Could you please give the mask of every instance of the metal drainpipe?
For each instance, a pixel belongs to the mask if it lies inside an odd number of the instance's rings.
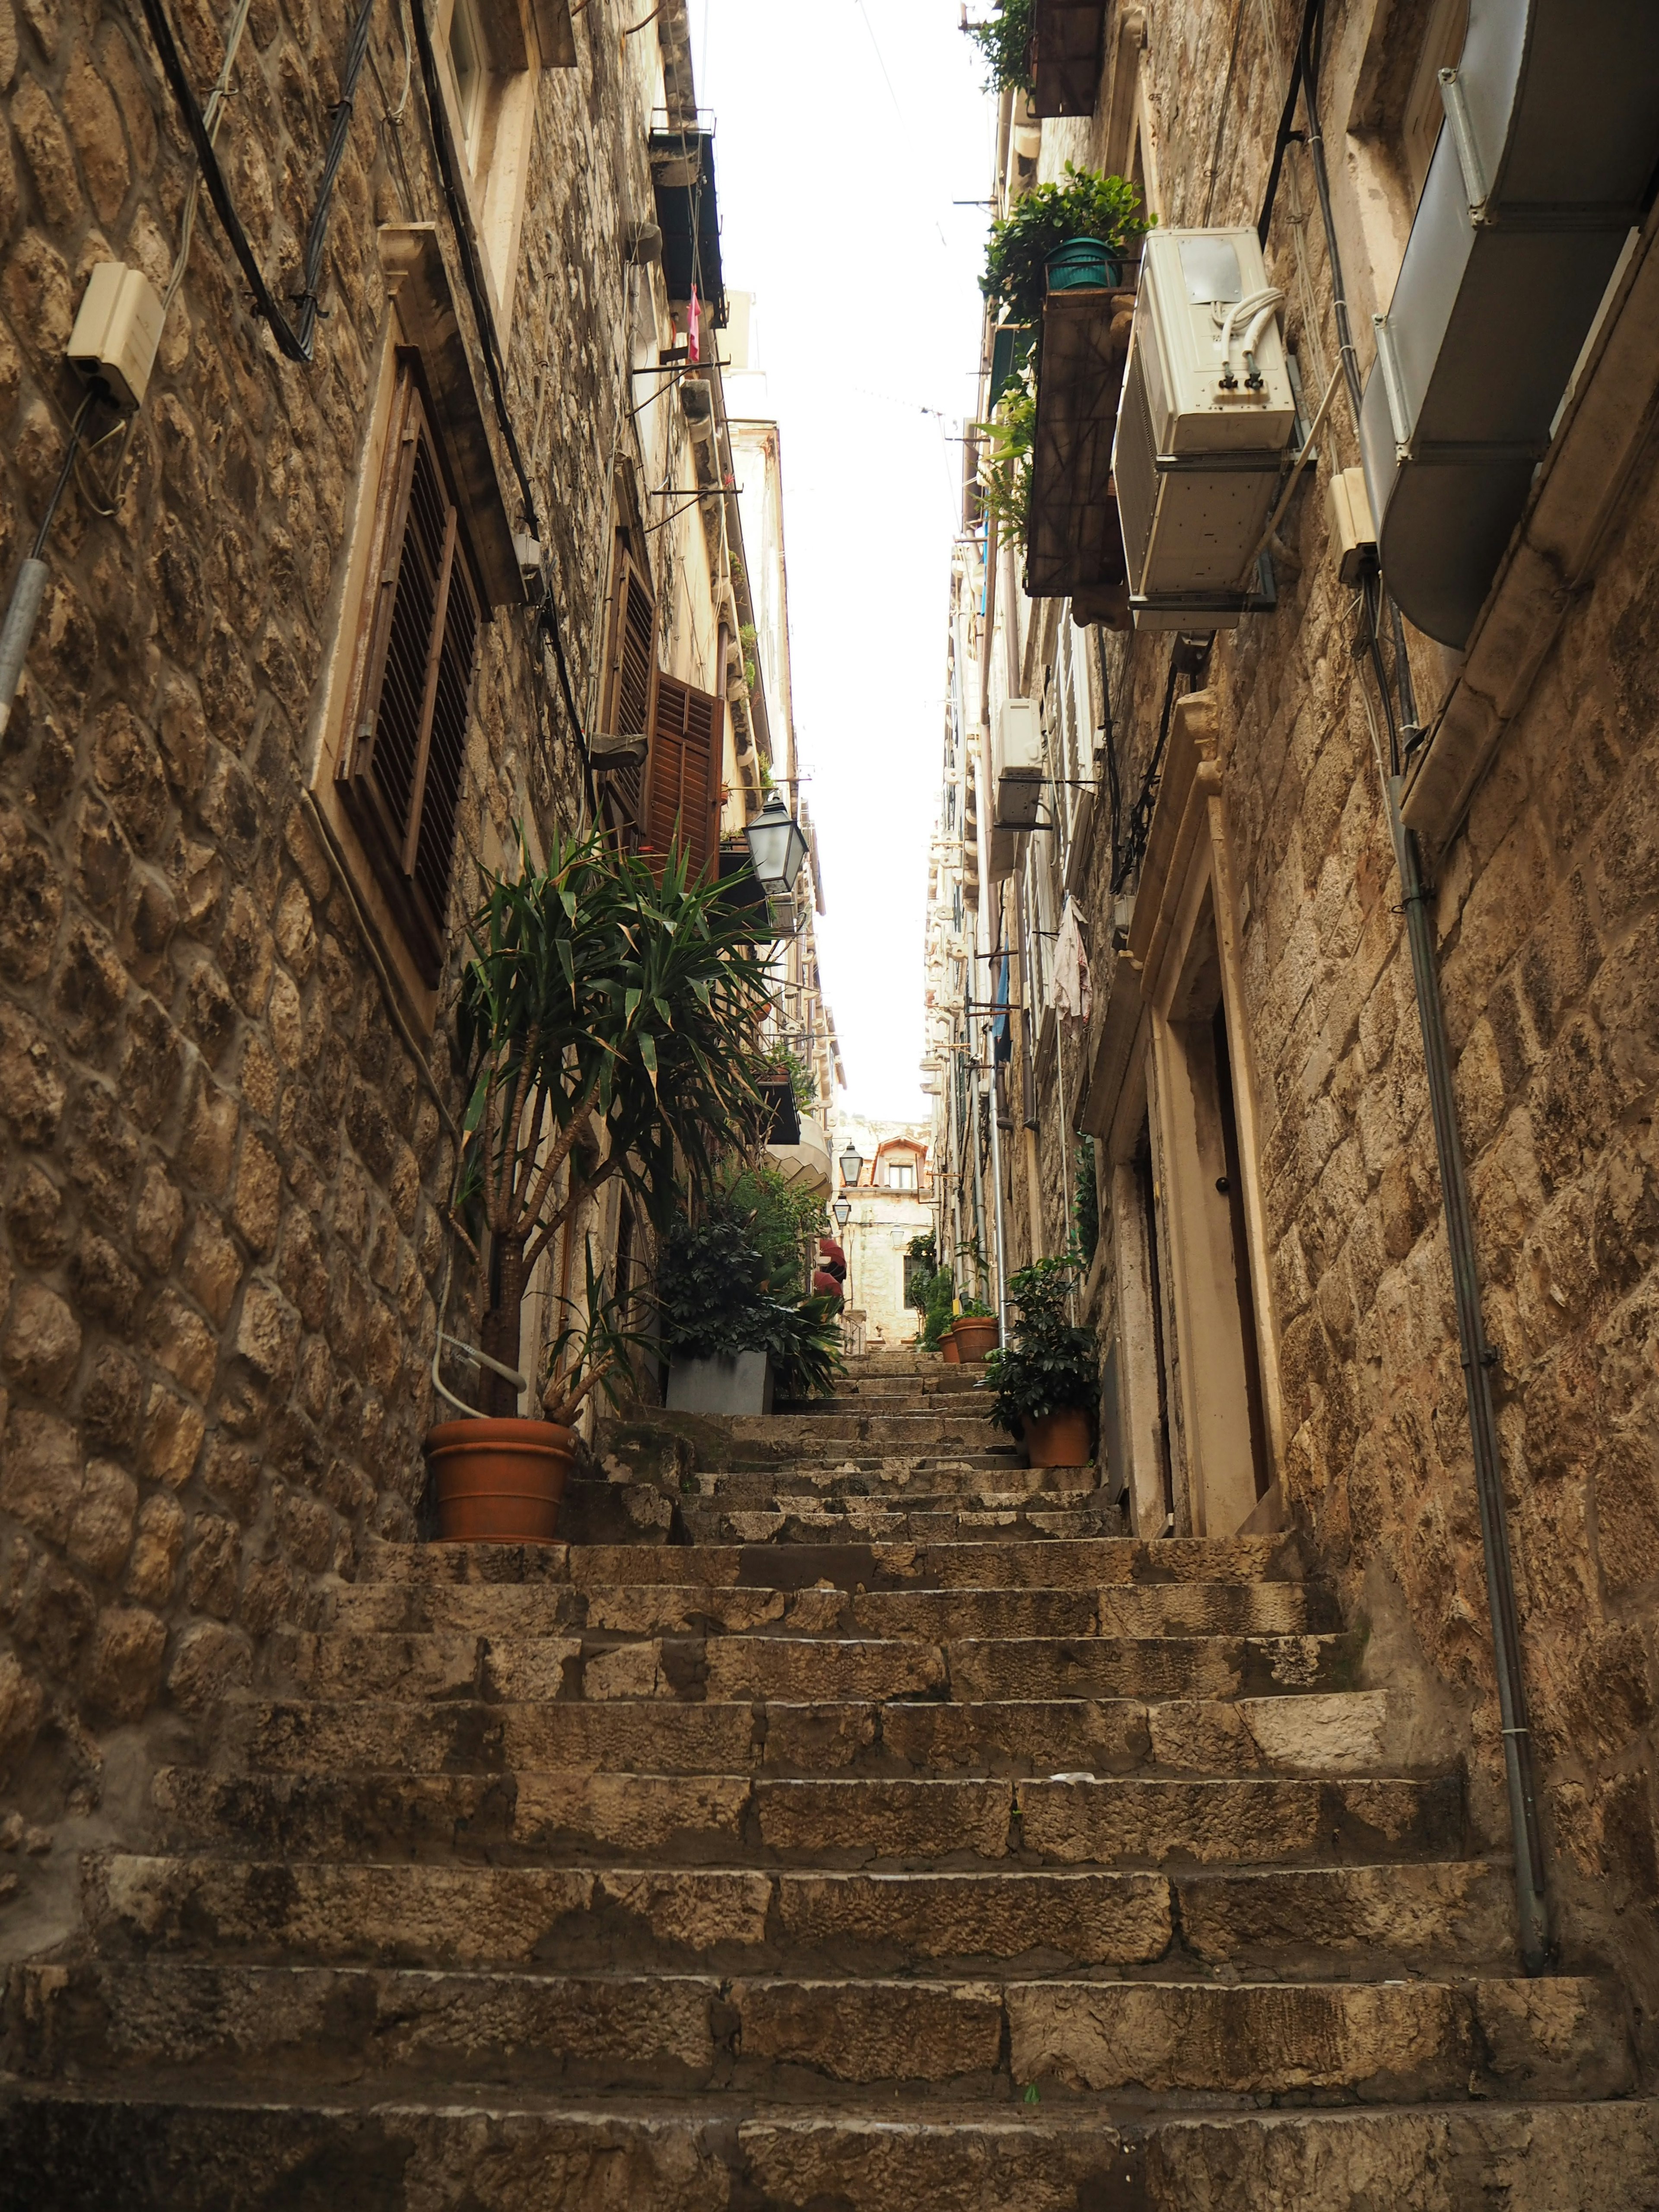
[[[1522,1966],[1530,1976],[1545,1972],[1551,1944],[1512,1562],[1510,1550],[1491,1371],[1497,1357],[1485,1336],[1474,1237],[1431,934],[1415,837],[1401,817],[1401,778],[1393,775],[1387,784],[1388,812],[1401,883],[1432,1115],[1474,1457],[1487,1594],[1494,1646],[1508,1796],[1513,1836],[1517,1913]]]
[[[1511,1823],[1520,1948],[1524,1972],[1537,1976],[1547,1970],[1550,1936],[1521,1645],[1491,1373],[1496,1357],[1485,1335],[1474,1227],[1457,1120],[1438,975],[1416,840],[1402,822],[1401,775],[1389,775],[1383,793],[1400,877],[1429,1088],[1474,1465]],[[1298,58],[1308,134],[1332,276],[1334,309],[1356,434],[1359,425],[1359,381],[1318,112],[1311,58],[1321,7],[1310,7]],[[1376,607],[1367,603],[1374,669],[1391,720],[1377,635]],[[1407,720],[1416,722],[1408,665],[1401,650],[1399,661]]]

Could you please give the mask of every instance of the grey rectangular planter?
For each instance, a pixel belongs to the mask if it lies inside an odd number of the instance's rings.
[[[773,1404],[774,1380],[768,1352],[750,1350],[733,1356],[696,1359],[674,1358],[670,1368],[667,1400],[668,1410],[704,1414],[770,1414]]]

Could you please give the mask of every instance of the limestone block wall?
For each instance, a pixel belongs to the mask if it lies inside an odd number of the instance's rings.
[[[1654,684],[1659,474],[1650,452],[1625,488],[1589,580],[1456,833],[1432,861],[1437,935],[1495,1370],[1553,1900],[1564,1956],[1616,1961],[1650,2016],[1659,1987],[1654,1707],[1659,1563],[1659,687]],[[1377,1626],[1376,1665],[1417,1679],[1466,1717],[1476,1831],[1504,1840],[1499,1728],[1464,1396],[1415,1000],[1354,641],[1355,599],[1328,557],[1322,490],[1310,487],[1286,517],[1278,612],[1218,637],[1205,679],[1219,704],[1224,820],[1236,889],[1286,1446],[1280,1475],[1287,1505],[1354,1613]],[[1149,173],[1164,222],[1255,222],[1294,35],[1286,9],[1244,8],[1234,27],[1224,10],[1149,11],[1141,70]],[[1362,161],[1382,157],[1341,131],[1381,8],[1332,7],[1327,127],[1357,328],[1386,300],[1385,223],[1356,204]],[[1304,155],[1291,149],[1268,258],[1287,290],[1286,336],[1318,389],[1337,367],[1328,269]],[[1125,792],[1140,788],[1164,694],[1169,643],[1147,634],[1108,642],[1113,719]],[[1456,673],[1425,640],[1411,646],[1426,723]],[[1110,941],[1105,838],[1097,839],[1087,893],[1094,946]],[[1322,435],[1338,466],[1358,459],[1340,398]],[[1115,1328],[1115,1267],[1099,1285],[1102,1333]],[[1291,251],[1295,206],[1309,213],[1303,262]],[[1048,1164],[1065,1139],[1050,1115],[1042,1139]],[[1106,1179],[1103,1234],[1121,1236]],[[1102,159],[1104,121],[1086,135],[1089,158]],[[1054,153],[1083,154],[1074,125]]]
[[[337,196],[313,366],[276,358],[204,201],[150,390],[118,475],[115,441],[91,455],[67,492],[47,552],[52,581],[0,760],[0,1950],[33,1948],[66,1923],[75,1839],[137,1826],[145,1764],[252,1668],[271,1627],[306,1619],[318,1576],[345,1571],[368,1531],[407,1534],[421,1485],[453,1079],[441,1033],[410,1049],[341,877],[305,809],[314,705],[338,627],[342,551],[386,304],[374,240],[380,222],[443,219],[418,76],[400,116],[405,51],[391,9],[377,15]],[[88,0],[0,0],[0,575],[7,590],[49,495],[79,389],[60,357],[88,268],[113,256],[166,283],[191,167],[135,15]],[[577,694],[586,693],[598,561],[608,547],[608,459],[592,429],[625,362],[620,227],[649,211],[644,63],[624,79],[605,0],[593,0],[577,69],[541,75],[508,383],[518,434],[539,495]],[[348,34],[343,6],[255,1],[222,143],[232,190],[278,291],[290,284]],[[570,740],[522,611],[499,610],[483,645],[454,877],[456,910],[520,817],[543,830],[574,814]],[[222,51],[209,11],[180,7],[176,28],[204,84]],[[486,415],[476,329],[465,329]]]

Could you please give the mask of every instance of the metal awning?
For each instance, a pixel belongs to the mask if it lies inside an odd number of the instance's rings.
[[[1441,76],[1446,112],[1388,313],[1377,319],[1378,354],[1364,389],[1361,428],[1364,461],[1385,579],[1401,611],[1422,630],[1455,648],[1465,645],[1530,489],[1565,392],[1659,160],[1659,7],[1651,0],[1471,0],[1468,33],[1459,67]]]
[[[712,131],[690,127],[653,130],[648,141],[657,219],[663,235],[663,269],[669,300],[675,304],[689,302],[694,288],[714,326],[723,328],[728,320],[721,263]]]

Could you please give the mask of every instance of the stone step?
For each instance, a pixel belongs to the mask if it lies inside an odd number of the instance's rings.
[[[152,1792],[163,1840],[170,1849],[225,1845],[251,1857],[453,1856],[510,1861],[521,1853],[577,1863],[599,1859],[707,1863],[951,1870],[981,1864],[1189,1867],[1287,1863],[1354,1863],[1462,1855],[1466,1839],[1459,1778],[1250,1777],[1215,1779],[868,1777],[792,1779],[765,1774],[654,1774],[517,1769],[493,1774],[291,1771],[243,1775],[173,1766],[158,1771]]]
[[[9,2069],[24,2078],[171,2068],[228,2086],[249,2070],[301,2067],[308,2082],[428,2086],[448,2100],[463,2084],[727,2092],[820,2100],[841,2085],[944,2089],[1005,2106],[1030,2084],[1045,2099],[1104,2094],[1273,2095],[1324,2092],[1366,2104],[1492,2095],[1596,2098],[1621,2094],[1632,2083],[1629,2038],[1620,2000],[1607,1984],[1585,1977],[1308,1984],[1062,1979],[980,1981],[610,1972],[585,1974],[183,1962],[155,1959],[21,1966],[14,1974],[7,2036]]]
[[[1300,1581],[1304,1576],[1293,1540],[1282,1537],[1145,1540],[1116,1536],[1065,1547],[1016,1538],[991,1543],[869,1544],[849,1542],[777,1551],[768,1546],[714,1545],[651,1547],[368,1542],[360,1559],[359,1582],[421,1586],[562,1582],[586,1588],[637,1581],[750,1585],[771,1589],[830,1582],[839,1588],[1098,1588],[1183,1583]]]
[[[484,1703],[478,1701],[306,1700],[243,1692],[228,1703],[221,1730],[219,1759],[239,1770],[496,1774],[518,1769],[597,1768],[615,1772],[818,1775],[845,1773],[1049,1776],[1060,1771],[1109,1774],[1154,1771],[1214,1778],[1256,1773],[1300,1775],[1435,1772],[1442,1763],[1422,1743],[1417,1708],[1398,1692],[1352,1692],[1229,1700],[1018,1700],[976,1703],[748,1700],[686,1705],[654,1699]]]
[[[696,1545],[820,1544],[835,1540],[875,1542],[965,1543],[981,1536],[993,1540],[1055,1539],[1070,1543],[1119,1536],[1122,1529],[1115,1508],[1074,1508],[1047,1493],[1012,1507],[974,1510],[909,1509],[854,1499],[833,1508],[816,1506],[788,1510],[732,1510],[716,1503],[685,1500],[679,1514],[688,1537]]]
[[[524,2211],[721,2212],[741,2203],[774,2212],[888,2212],[1103,2211],[1349,2212],[1387,2204],[1439,2212],[1652,2211],[1659,2169],[1659,2105],[1643,2100],[1152,2112],[1133,2103],[1016,2103],[1010,2110],[845,2095],[833,2111],[766,2106],[738,2099],[443,2099],[426,2106],[338,2094],[283,2102],[270,2089],[213,2102],[194,2085],[45,2093],[7,2100],[0,2082],[0,2167],[11,2176],[21,2205],[149,2212],[264,2212],[280,2203],[387,2212]]]
[[[1343,1688],[1352,1680],[1362,1646],[1356,1635],[967,1637],[936,1643],[922,1638],[823,1635],[661,1635],[624,1643],[582,1632],[488,1636],[459,1631],[408,1633],[276,1631],[267,1648],[268,1686],[327,1696],[432,1699],[454,1696],[521,1701],[544,1698],[1216,1698]]]
[[[883,1975],[915,1970],[1035,1973],[1157,1968],[1160,1978],[1227,1967],[1321,1978],[1475,1966],[1510,1972],[1516,1959],[1510,1869],[1474,1860],[1218,1874],[1041,1872],[882,1874],[668,1869],[345,1865],[112,1855],[87,1863],[82,1887],[93,1943],[104,1957],[216,1954],[256,1960],[447,1966],[525,1966],[581,1971],[621,1966]]]
[[[967,1587],[947,1590],[849,1591],[838,1587],[781,1589],[754,1585],[632,1582],[605,1585],[362,1585],[342,1588],[334,1597],[328,1625],[333,1630],[405,1633],[460,1631],[514,1637],[579,1632],[637,1637],[686,1633],[848,1635],[940,1639],[954,1634],[1030,1637],[1289,1634],[1334,1630],[1340,1623],[1329,1586],[1313,1583],[1171,1584],[1085,1589]]]
[[[1094,1468],[1029,1468],[1012,1463],[994,1469],[943,1461],[919,1464],[906,1461],[810,1464],[796,1460],[781,1468],[720,1468],[699,1472],[684,1479],[677,1495],[681,1501],[715,1500],[733,1508],[841,1500],[864,1501],[908,1510],[1001,1510],[1047,1496],[1072,1505],[1090,1505],[1100,1486]]]
[[[1000,1443],[1013,1447],[1014,1440],[992,1425],[989,1398],[961,1393],[918,1413],[873,1407],[792,1414],[732,1416],[721,1423],[721,1433],[729,1437],[734,1447],[752,1441],[775,1453],[820,1447],[830,1441],[869,1442],[889,1452],[937,1448],[948,1444],[981,1449]]]

